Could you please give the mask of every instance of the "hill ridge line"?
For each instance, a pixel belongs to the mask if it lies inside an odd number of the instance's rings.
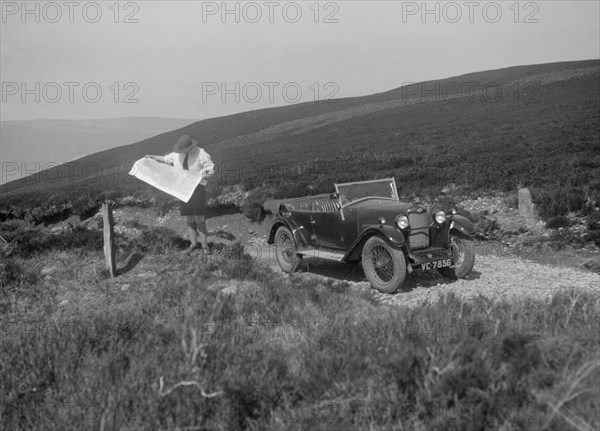
[[[476,90],[471,93],[449,94],[443,96],[443,100],[436,99],[430,100],[421,96],[413,96],[407,100],[403,98],[369,103],[352,107],[285,122],[262,129],[256,132],[238,136],[234,138],[220,141],[212,144],[207,147],[217,147],[221,149],[234,148],[243,145],[250,145],[274,140],[280,135],[285,133],[293,135],[297,135],[319,129],[334,123],[348,120],[356,117],[373,113],[417,104],[453,100],[483,94],[483,90]],[[600,72],[600,66],[589,66],[576,69],[569,69],[558,72],[546,72],[511,81],[497,87],[502,88],[509,88],[518,83],[528,84],[534,82],[540,85],[582,77]]]

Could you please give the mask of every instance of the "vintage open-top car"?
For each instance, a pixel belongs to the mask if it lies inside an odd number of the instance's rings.
[[[475,231],[473,224],[453,210],[448,213],[440,209],[431,214],[422,206],[399,202],[394,178],[339,184],[335,184],[336,193],[272,201],[269,206],[276,216],[271,227],[268,243],[275,245],[277,261],[284,272],[294,272],[300,267],[303,256],[311,256],[349,263],[361,262],[366,278],[375,289],[385,293],[392,293],[402,286],[408,273],[416,269],[438,271],[445,277],[456,279],[465,277],[473,268],[475,259],[473,235]]]

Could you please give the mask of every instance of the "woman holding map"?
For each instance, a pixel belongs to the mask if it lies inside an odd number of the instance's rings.
[[[203,149],[197,146],[198,142],[186,135],[182,135],[175,144],[172,152],[164,156],[149,155],[145,156],[162,163],[170,165],[178,169],[187,170],[191,173],[202,177],[199,183],[188,202],[181,201],[180,208],[181,215],[187,217],[188,232],[191,243],[190,247],[185,252],[190,253],[197,249],[201,249],[206,255],[209,252],[207,242],[207,230],[204,212],[206,200],[206,186],[208,177],[214,174],[214,165],[209,154]]]

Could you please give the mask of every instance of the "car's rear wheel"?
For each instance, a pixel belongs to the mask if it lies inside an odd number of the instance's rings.
[[[475,242],[451,233],[450,238],[451,252],[454,263],[454,268],[439,268],[438,270],[443,277],[454,279],[459,279],[463,278],[471,272],[475,262]]]
[[[403,252],[390,246],[386,241],[379,237],[373,236],[367,240],[363,248],[362,255],[362,264],[365,275],[372,287],[384,293],[393,293],[403,284],[407,273],[406,261]]]
[[[286,226],[280,226],[277,230],[275,236],[275,248],[277,260],[279,265],[284,272],[295,272],[300,266],[302,262],[302,256],[297,253],[297,247],[291,231]]]

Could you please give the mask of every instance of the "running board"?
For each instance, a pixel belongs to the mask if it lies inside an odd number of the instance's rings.
[[[332,251],[327,249],[317,249],[311,248],[307,249],[299,250],[298,253],[308,258],[317,258],[335,261],[342,262],[345,255],[345,253],[336,251]]]

